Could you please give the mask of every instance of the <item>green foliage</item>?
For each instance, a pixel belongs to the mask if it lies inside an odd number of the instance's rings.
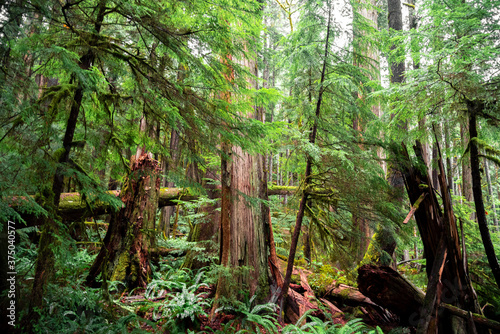
[[[182,331],[183,330],[192,323],[195,325],[197,320],[200,315],[206,315],[204,309],[210,306],[210,303],[206,302],[201,296],[201,294],[195,294],[196,289],[201,285],[194,285],[190,287],[183,286],[182,291],[171,295],[172,298],[163,304],[163,316],[168,318],[168,319],[164,326],[170,330],[178,329]]]
[[[318,318],[310,316],[310,312],[306,312],[297,322],[296,324],[291,324],[284,327],[281,332],[282,333],[298,334],[303,333],[328,334],[366,333],[367,334],[383,334],[382,330],[378,327],[375,329],[371,329],[364,324],[363,324],[361,319],[355,319],[351,320],[344,325],[336,325],[329,321],[324,322]],[[306,317],[310,317],[310,321],[303,325],[301,325],[303,321]]]
[[[234,330],[235,327],[241,328],[235,333],[278,333],[278,324],[276,311],[278,308],[276,304],[270,303],[253,305],[258,295],[255,295],[251,298],[249,298],[247,293],[243,301],[235,303],[236,306],[224,306],[216,310],[216,313],[223,312],[227,313],[228,312],[236,314],[237,318],[229,322],[230,328]]]
[[[328,287],[332,285],[333,283],[340,284],[340,283],[347,284],[344,272],[328,264],[313,264],[314,267],[320,267],[315,272],[308,277],[308,281],[312,289],[319,295],[324,295],[327,291]]]

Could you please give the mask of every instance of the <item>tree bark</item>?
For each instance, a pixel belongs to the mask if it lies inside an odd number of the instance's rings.
[[[230,281],[223,274],[219,278],[214,302],[211,315],[213,317],[222,297],[229,298],[242,291],[248,291],[250,296],[256,296],[257,303],[269,298],[271,277],[268,269],[269,253],[269,210],[265,202],[268,198],[267,191],[267,176],[265,172],[265,157],[259,154],[253,155],[243,151],[241,147],[231,145],[223,141],[221,148],[224,155],[221,158],[221,180],[222,190],[221,213],[221,235],[220,264],[231,271],[232,277]],[[254,107],[241,116],[251,118],[265,122],[263,113],[260,108]],[[254,76],[258,76],[256,60],[242,59],[242,63]],[[256,89],[257,82],[250,78],[247,85]],[[231,70],[226,79],[232,83],[235,74]],[[230,101],[231,97],[227,92],[226,100]],[[238,300],[243,296],[237,295]],[[250,199],[256,199],[255,203]]]
[[[462,158],[462,195],[467,202],[472,202],[473,198],[472,188],[471,171],[471,167],[469,163],[468,164],[468,159]],[[465,151],[469,145],[469,126],[466,119],[461,125],[460,129],[462,141],[463,145],[462,146]],[[471,218],[472,220],[473,215],[472,213]]]
[[[160,169],[157,161],[151,159],[148,154],[144,154],[132,162],[132,170],[125,183],[121,195],[122,201],[126,204],[112,220],[105,237],[103,246],[89,271],[86,283],[91,286],[96,286],[96,278],[101,273],[105,280],[124,282],[129,290],[138,287],[146,287],[151,273],[149,248],[154,248],[156,211],[160,184]]]
[[[405,278],[391,268],[366,265],[358,269],[358,279],[360,292],[364,295],[366,299],[374,301],[379,305],[392,311],[396,314],[400,316],[400,325],[417,327],[422,321],[422,314],[427,311],[424,307],[424,301],[426,297],[422,291],[417,288]],[[498,331],[500,330],[500,323],[486,318],[480,314],[472,313],[446,303],[441,302],[438,306],[437,313],[441,316],[457,316],[463,319],[468,320],[472,319],[475,324]],[[452,329],[448,328],[443,333],[449,333]],[[444,296],[444,292],[440,295]]]
[[[162,161],[164,177],[162,182],[163,187],[171,188],[174,187],[174,183],[167,180],[168,173],[177,165],[179,145],[179,136],[178,132],[174,129],[172,129],[169,146],[170,148],[170,154],[171,158],[169,162],[167,159],[169,158],[164,157],[164,161]],[[174,207],[172,206],[166,206],[161,208],[160,220],[159,227],[159,233],[163,232],[168,239],[169,233],[170,223],[170,219],[173,213]]]
[[[405,180],[409,198],[412,205],[424,194],[424,197],[415,213],[415,217],[424,246],[424,252],[427,262],[427,275],[430,281],[432,276],[432,269],[439,254],[439,244],[442,237],[446,246],[447,260],[442,273],[442,289],[441,298],[445,302],[473,312],[481,312],[468,274],[466,264],[463,260],[459,242],[458,231],[451,201],[451,197],[446,182],[446,178],[441,158],[438,163],[443,210],[440,205],[428,176],[425,172],[425,168],[409,166],[405,172]],[[464,324],[453,327],[450,318],[445,321],[438,321],[438,332],[446,332],[446,328],[453,328],[454,331],[464,328]],[[418,142],[414,149],[420,165],[425,166],[421,153],[421,146]]]
[[[478,224],[486,255],[494,277],[498,287],[500,288],[500,268],[493,244],[491,239],[486,217],[481,186],[481,179],[479,161],[479,155],[478,148],[475,142],[478,137],[476,119],[476,113],[482,111],[484,105],[475,101],[467,101],[467,106],[469,114],[470,153],[472,183],[472,187]]]
[[[484,169],[487,183],[488,191],[488,199],[491,204],[491,211],[493,218],[493,224],[497,230],[498,233],[498,227],[498,222],[496,212],[495,197],[494,199],[489,169],[488,159],[486,157],[484,160]]]
[[[220,207],[220,203],[213,205],[205,205],[199,208],[197,212],[205,215],[196,221],[191,229],[187,238],[187,242],[196,242],[198,247],[204,248],[203,254],[198,251],[190,250],[188,251],[184,262],[182,266],[184,268],[188,268],[192,270],[198,269],[210,265],[210,258],[214,257],[217,253],[217,249],[214,245],[218,243],[219,226],[221,218],[219,209]],[[220,192],[220,188],[210,184],[210,189],[206,190],[210,199],[215,199]],[[215,179],[215,173],[207,172],[206,178]],[[200,255],[204,257],[204,260],[199,259]]]

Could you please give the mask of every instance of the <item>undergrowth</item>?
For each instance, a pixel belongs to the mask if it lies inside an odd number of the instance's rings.
[[[150,282],[145,290],[123,292],[122,282],[108,282],[108,292],[112,299],[107,299],[103,290],[87,287],[84,283],[88,270],[95,258],[95,254],[71,241],[63,241],[63,245],[56,250],[56,274],[45,295],[45,307],[39,311],[40,321],[34,328],[34,333],[208,333],[381,333],[380,329],[372,329],[361,323],[359,319],[350,320],[344,327],[333,323],[333,319],[322,320],[313,316],[308,311],[296,324],[284,325],[278,321],[279,309],[277,305],[270,303],[256,304],[256,297],[240,292],[240,296],[245,296],[242,301],[231,300],[216,310],[215,316],[227,316],[217,329],[211,329],[208,319],[212,304],[212,298],[208,298],[210,289],[214,286],[215,279],[222,269],[215,265],[210,266],[203,270],[194,272],[188,269],[181,269],[181,259],[175,257],[161,259],[157,266],[153,266],[153,274]],[[19,282],[22,300],[29,300],[37,253],[24,230],[20,230],[21,240],[18,246],[18,270],[23,273]],[[28,305],[26,301],[20,311],[20,325],[25,317]],[[324,267],[320,275],[332,274],[328,267]],[[188,246],[177,240],[175,245],[181,249]],[[18,326],[19,333],[23,333],[22,328]]]

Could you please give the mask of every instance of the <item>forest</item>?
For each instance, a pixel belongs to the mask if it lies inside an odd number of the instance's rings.
[[[5,0],[0,3],[0,325],[4,333],[167,333],[500,333],[500,210],[500,0],[169,0]]]

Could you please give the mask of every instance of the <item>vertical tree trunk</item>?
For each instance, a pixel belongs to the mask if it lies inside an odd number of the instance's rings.
[[[471,167],[469,163],[468,159],[462,158],[462,195],[467,202],[472,202],[473,198],[472,188],[471,171]],[[462,146],[465,151],[469,144],[469,126],[466,119],[461,125],[460,129],[462,141]]]
[[[473,312],[480,312],[480,308],[468,274],[468,269],[461,252],[456,221],[451,201],[451,197],[446,182],[446,178],[441,158],[438,163],[440,173],[439,178],[442,200],[442,209],[427,173],[419,167],[409,167],[405,172],[405,180],[408,194],[412,206],[420,197],[421,201],[415,213],[415,217],[424,247],[424,252],[427,262],[426,269],[429,280],[437,276],[431,271],[436,266],[440,267],[439,259],[440,255],[439,246],[442,239],[446,248],[447,259],[442,268],[439,280],[439,284],[435,287],[441,289],[436,300],[445,302]],[[442,318],[440,314],[435,314],[438,333],[459,333],[466,328],[466,324],[455,318]],[[420,161],[420,165],[424,165],[426,161],[422,161],[421,146],[418,142],[414,148],[417,157]],[[426,310],[422,310],[420,316],[426,316]],[[408,155],[405,153],[408,160]]]
[[[149,249],[154,248],[156,210],[158,206],[158,202],[160,183],[158,162],[154,160],[147,154],[143,154],[137,159],[132,159],[131,166],[132,171],[125,182],[120,194],[124,206],[113,218],[110,224],[101,249],[89,272],[87,279],[89,285],[95,286],[97,277],[100,273],[107,280],[124,282],[129,290],[138,287],[146,287],[151,273]]]
[[[190,250],[187,252],[185,260],[182,266],[184,268],[188,268],[192,270],[199,269],[210,264],[209,259],[218,254],[214,244],[217,244],[218,238],[219,226],[221,218],[219,209],[220,207],[220,203],[213,205],[206,205],[198,209],[197,213],[203,213],[204,217],[197,219],[190,231],[186,241],[192,242],[196,242],[198,247],[204,248],[203,253],[198,251]],[[215,199],[220,192],[220,188],[212,184],[204,185],[210,199]],[[205,179],[209,179],[216,180],[216,174],[214,171],[208,170],[205,176]],[[204,261],[198,258],[201,256],[204,257]]]
[[[374,29],[378,30],[378,13],[375,0],[364,0],[353,4],[353,9],[357,14],[353,16],[353,43],[354,65],[368,70],[370,79],[380,81],[380,71],[378,50],[374,46],[367,43],[363,43],[363,37],[367,32],[356,27],[360,24],[357,15],[359,15],[368,20]],[[359,209],[358,205],[351,208],[353,227],[353,236],[351,240],[350,248],[355,256],[355,262],[361,262],[369,246],[372,234],[368,219],[358,216]],[[358,116],[353,119],[353,129],[361,134],[363,130],[362,120]],[[378,117],[382,116],[379,103],[375,103],[371,107],[373,114]],[[358,93],[358,96],[362,102],[366,98]],[[381,158],[382,152],[380,148],[376,154]],[[381,168],[385,168],[384,163],[381,163]]]
[[[256,295],[257,301],[264,301],[270,295],[270,288],[269,283],[271,279],[268,268],[269,254],[269,247],[270,215],[266,204],[262,200],[267,201],[267,177],[265,171],[265,157],[261,155],[254,155],[244,152],[242,148],[223,142],[221,148],[223,155],[221,159],[221,179],[222,187],[221,210],[221,238],[220,263],[230,271],[232,276],[230,281],[223,275],[219,276],[214,304],[211,315],[213,316],[220,302],[221,297],[234,298],[235,293],[245,291],[249,292],[250,296]],[[253,107],[245,116],[265,122],[262,109]],[[258,76],[256,60],[242,59],[243,64],[253,75]],[[257,84],[253,79],[248,81],[249,86],[255,88]],[[228,82],[234,80],[232,71],[227,77]],[[226,100],[230,101],[231,97],[227,92]],[[258,199],[254,203],[251,199]]]
[[[450,132],[449,127],[445,126],[444,128],[445,134],[445,138],[446,160],[446,165],[447,181],[449,189],[452,194],[454,194],[454,187],[453,176],[452,165],[450,147]]]
[[[312,166],[313,160],[308,154],[304,179],[304,187],[296,219],[295,227],[292,236],[288,260],[286,274],[283,285],[281,296],[285,300],[287,296],[291,278],[295,257],[296,250],[300,233],[306,205],[308,198],[309,186],[311,182]],[[331,7],[328,1],[328,18],[326,39],[325,44],[325,49],[318,98],[316,108],[314,121],[309,138],[309,142],[314,145],[316,141],[317,130],[324,90],[323,84],[325,79],[327,62],[330,43],[329,43],[331,24]]]
[[[472,188],[478,224],[486,255],[494,277],[498,287],[500,288],[500,268],[493,244],[491,240],[486,217],[482,193],[479,160],[479,155],[478,148],[475,142],[478,137],[476,119],[476,113],[482,111],[483,105],[475,101],[467,101],[467,106],[469,114],[470,153],[471,176],[472,180]]]
[[[178,132],[174,128],[172,130],[169,143],[170,155],[170,161],[165,156],[162,162],[162,166],[163,174],[165,175],[162,181],[162,186],[167,187],[173,187],[175,186],[174,182],[168,181],[168,175],[170,171],[176,167],[179,155],[179,136]],[[175,207],[171,206],[161,208],[160,219],[158,230],[163,233],[168,239],[170,231],[170,219],[174,211]]]
[[[250,203],[247,198],[266,199],[266,191],[267,183],[263,171],[264,157],[259,155],[253,156],[245,152],[239,147],[234,147],[224,144],[226,151],[229,149],[231,161],[222,158],[222,195],[221,218],[221,243],[220,264],[231,269],[232,277],[229,281],[223,275],[218,281],[215,306],[221,297],[234,297],[235,292],[248,291],[252,295],[257,294],[257,300],[262,301],[269,295],[268,258],[269,236],[269,225],[268,216],[264,203]]]
[[[59,231],[56,214],[64,184],[64,175],[63,177],[64,164],[68,163],[74,135],[76,128],[83,98],[83,84],[79,82],[74,94],[63,140],[63,151],[58,160],[58,165],[54,177],[51,193],[48,199],[51,203],[51,208],[48,208],[49,216],[43,223],[41,229],[42,231],[39,246],[39,250],[36,263],[34,279],[29,309],[29,313],[26,319],[29,319],[25,328],[30,333],[40,314],[35,310],[43,307],[43,298],[47,284],[54,272],[55,259],[52,248],[57,244],[57,237]],[[96,33],[100,32],[105,13],[106,1],[103,0],[98,3],[98,12],[94,26]],[[89,70],[93,63],[94,59],[94,54],[91,48],[79,60],[79,67],[84,70]],[[90,42],[91,45],[97,42],[94,37]]]
[[[392,164],[388,166],[387,179],[392,188],[392,195],[400,204],[402,207],[404,200],[404,181],[402,172]],[[400,32],[403,28],[401,4],[400,0],[388,0],[388,22],[389,28]],[[396,61],[388,59],[391,69],[391,73],[390,80],[391,84],[400,84],[404,82],[405,65],[404,61]],[[383,232],[385,236],[383,243],[384,245],[382,249],[392,258],[396,247],[396,241],[392,232],[387,229],[383,231],[379,230],[377,233]],[[397,124],[399,129],[404,130],[407,128],[407,124]],[[397,45],[391,45],[391,50],[395,49]],[[390,118],[394,117],[393,113]]]

